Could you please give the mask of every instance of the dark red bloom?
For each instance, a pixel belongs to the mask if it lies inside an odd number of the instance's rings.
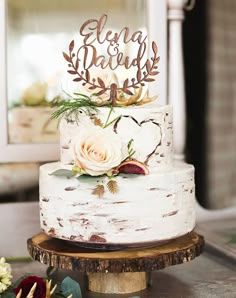
[[[36,289],[34,293],[34,298],[45,298],[46,296],[46,286],[45,281],[41,278],[34,276],[29,276],[22,280],[18,287],[14,290],[14,293],[17,295],[20,290],[21,289],[22,289],[22,293],[21,298],[26,298],[30,290],[36,281],[37,285]]]

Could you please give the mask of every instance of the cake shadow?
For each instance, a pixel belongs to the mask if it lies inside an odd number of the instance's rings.
[[[112,244],[114,243],[100,243],[84,242],[80,242],[66,241],[67,244],[71,247],[78,248],[81,253],[84,249],[84,252],[101,252],[118,251],[132,249],[142,249],[155,247],[159,246],[164,245],[172,241],[173,239],[170,240],[160,241],[145,242],[135,243]]]

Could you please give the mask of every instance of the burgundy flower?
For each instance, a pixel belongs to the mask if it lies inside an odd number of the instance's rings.
[[[22,280],[18,287],[14,290],[14,293],[17,295],[20,290],[21,289],[22,289],[22,293],[21,298],[26,298],[30,290],[36,281],[37,285],[36,289],[34,293],[34,298],[46,298],[46,285],[43,279],[35,276],[29,276]]]

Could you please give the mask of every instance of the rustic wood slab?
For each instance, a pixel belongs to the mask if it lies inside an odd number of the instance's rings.
[[[33,259],[45,264],[59,268],[75,270],[82,272],[95,272],[114,273],[131,272],[150,271],[162,269],[168,266],[179,264],[192,260],[201,254],[204,244],[204,238],[193,231],[186,235],[162,245],[143,248],[134,248],[116,251],[101,251],[83,248],[66,241],[50,237],[43,233],[38,234],[28,240],[28,249],[29,253]]]
[[[150,247],[134,248],[129,248],[124,250],[112,251],[100,251],[81,247],[70,242],[50,237],[43,233],[38,234],[31,238],[27,241],[29,253],[33,259],[53,267],[72,270],[86,273],[88,277],[88,286],[91,291],[102,293],[114,293],[118,294],[135,292],[145,289],[148,281],[148,277],[147,273],[156,270],[162,269],[169,266],[179,264],[190,261],[202,253],[204,245],[204,238],[193,231],[193,232],[164,244]]]

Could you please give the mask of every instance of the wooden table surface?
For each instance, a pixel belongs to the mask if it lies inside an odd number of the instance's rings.
[[[79,274],[75,272],[60,270],[56,273],[54,277],[59,280],[68,275],[78,280],[82,288],[83,298],[111,298],[139,296],[141,298],[183,298],[187,297],[206,298],[210,297],[229,298],[236,298],[236,278],[235,263],[231,259],[220,254],[213,254],[206,246],[206,250],[202,255],[190,262],[179,265],[172,266],[159,271],[152,272],[152,286],[145,290],[140,292],[127,295],[107,295],[89,292],[85,286],[83,274]],[[40,231],[39,226],[39,211],[37,202],[31,203],[20,203],[0,204],[0,232],[1,236],[0,241],[0,256],[11,257],[28,256],[26,245],[26,240]],[[28,262],[16,262],[12,263],[14,281],[25,273],[31,273],[38,276],[45,276],[46,272],[47,266],[34,261]]]

